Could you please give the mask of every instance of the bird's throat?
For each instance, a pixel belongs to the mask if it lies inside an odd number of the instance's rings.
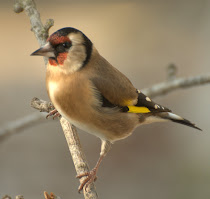
[[[56,66],[61,65],[63,65],[65,60],[67,59],[67,57],[68,53],[66,52],[62,52],[64,53],[59,53],[59,55],[57,57],[57,62],[56,59],[50,58],[49,57],[49,61],[50,65]]]

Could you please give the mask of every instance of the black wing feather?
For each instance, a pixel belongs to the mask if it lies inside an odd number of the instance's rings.
[[[154,102],[148,97],[138,90],[137,89],[138,96],[138,100],[136,105],[134,106],[141,107],[146,107],[152,112],[171,112],[171,110]]]

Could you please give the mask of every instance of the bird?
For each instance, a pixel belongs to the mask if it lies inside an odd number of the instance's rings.
[[[99,158],[94,168],[89,172],[78,175],[77,178],[87,177],[80,185],[78,189],[79,193],[85,187],[85,191],[89,185],[96,180],[96,176],[100,163],[109,151],[113,143],[119,140],[126,138],[131,135],[135,128],[141,125],[156,122],[170,121],[188,126],[200,130],[200,128],[186,119],[174,113],[169,109],[161,105],[156,103],[149,97],[143,94],[139,89],[135,88],[131,82],[126,76],[113,66],[102,56],[99,53],[95,46],[87,36],[81,31],[72,27],[65,27],[51,34],[43,46],[30,55],[44,56],[48,58],[46,73],[46,86],[49,97],[55,108],[47,116],[62,116],[75,126],[87,132],[96,136],[101,139],[101,149]]]

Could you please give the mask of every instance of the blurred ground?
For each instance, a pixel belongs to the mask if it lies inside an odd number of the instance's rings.
[[[210,1],[201,0],[193,1],[184,0],[172,1],[168,0],[132,1],[77,1],[73,2],[65,0],[43,1],[37,0],[37,6],[44,21],[48,18],[54,18],[55,26],[51,29],[51,33],[62,27],[71,26],[82,30],[94,43],[100,53],[116,67],[130,78],[135,86],[141,89],[162,81],[166,78],[166,66],[171,63],[175,63],[179,67],[178,76],[186,76],[209,73],[210,69],[210,60],[209,56],[210,46]],[[210,84],[186,90],[180,90],[163,97],[155,98],[157,102],[170,108],[175,112],[194,122],[203,129],[202,133],[190,128],[176,124],[168,123],[155,124],[138,128],[130,138],[116,143],[104,161],[99,171],[96,186],[100,198],[120,199],[133,198],[156,199],[210,199],[210,135],[209,112]],[[78,181],[74,179],[76,174],[69,153],[65,139],[58,121],[44,123],[25,130],[20,134],[0,143],[0,197],[5,194],[16,195],[21,194],[31,199],[43,198],[43,191],[53,192],[64,198],[84,198],[77,193]],[[45,88],[45,66],[42,58],[28,56],[39,47],[33,34],[30,30],[29,20],[24,13],[16,15],[12,10],[13,2],[0,0],[0,22],[1,26],[0,39],[1,46],[0,51],[1,58],[0,89],[1,102],[0,107],[0,125],[36,111],[29,107],[31,99],[35,96],[48,100]],[[100,140],[86,133],[80,132],[81,141],[92,169],[95,164],[100,150]]]

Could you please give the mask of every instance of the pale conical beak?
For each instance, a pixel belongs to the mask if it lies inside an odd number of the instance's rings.
[[[43,46],[31,54],[31,56],[37,55],[38,56],[42,56],[54,58],[56,57],[54,51],[54,50],[51,44],[49,42],[47,43]]]

